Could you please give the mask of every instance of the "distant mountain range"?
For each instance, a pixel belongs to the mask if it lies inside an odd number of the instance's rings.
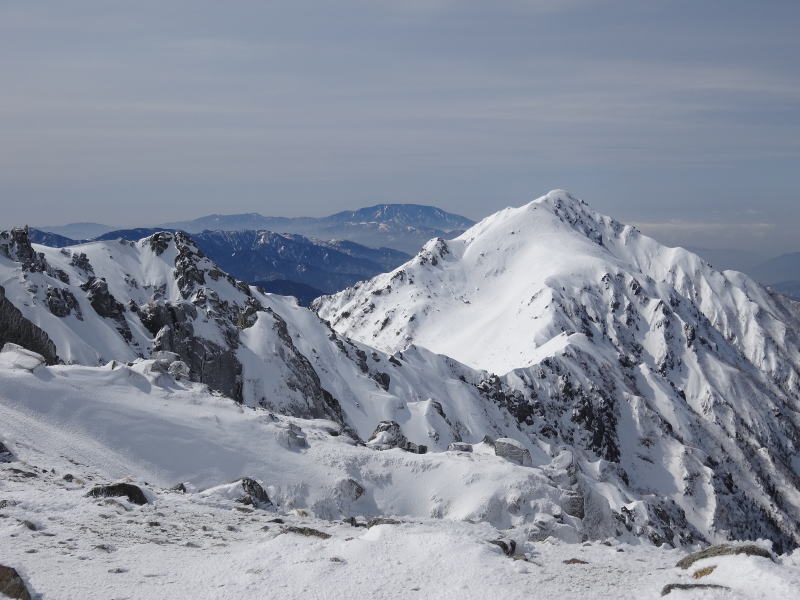
[[[274,217],[253,213],[223,215],[213,214],[190,220],[163,223],[154,227],[125,229],[89,222],[53,227],[41,227],[30,231],[31,242],[53,247],[65,247],[84,241],[123,238],[135,241],[161,230],[188,232],[194,236],[201,249],[233,275],[263,286],[270,291],[293,289],[303,298],[311,298],[315,292],[330,293],[347,287],[356,281],[396,267],[410,254],[415,254],[429,239],[455,237],[475,223],[471,219],[430,206],[411,204],[381,204],[351,211],[344,211],[324,217]],[[791,253],[766,260],[763,254],[734,249],[693,248],[688,249],[703,257],[719,270],[731,269],[744,272],[775,290],[800,301],[800,253]],[[221,236],[208,233],[224,231],[244,234]],[[399,250],[402,254],[392,254],[389,249]],[[354,243],[346,248],[344,240]],[[321,242],[317,240],[339,240],[335,242]],[[380,247],[378,254],[369,251]]]
[[[256,213],[232,214],[228,215],[214,214],[190,220],[161,223],[140,230],[178,230],[193,234],[205,231],[269,231],[279,233],[291,233],[324,240],[349,240],[371,248],[388,247],[412,254],[417,252],[424,243],[435,237],[457,235],[474,224],[473,220],[430,206],[411,204],[381,204],[352,211],[344,211],[324,217],[298,217],[294,218],[266,216]],[[56,226],[35,227],[40,231],[75,240],[106,239],[108,234],[122,228],[114,226],[88,222]],[[63,240],[56,239],[47,245],[63,244]],[[136,231],[127,227],[124,231]]]
[[[471,220],[462,216],[449,213],[435,207],[412,204],[382,204],[351,211],[344,211],[323,218],[301,217],[293,218],[264,216],[257,213],[226,215],[210,215],[192,220],[164,223],[159,226],[166,229],[177,229],[193,234],[208,230],[223,231],[256,230],[298,234],[323,240],[349,240],[368,247],[388,247],[411,253],[417,252],[424,243],[435,237],[456,235],[475,223]]]
[[[409,259],[410,255],[391,248],[374,249],[349,241],[329,241],[313,240],[297,234],[280,234],[267,231],[205,231],[191,235],[197,247],[228,273],[273,293],[295,296],[305,305],[321,294],[336,292],[362,280],[392,269]],[[108,232],[90,241],[97,242],[118,240],[136,241],[164,230],[160,228],[135,228]],[[82,240],[72,240],[52,233],[29,229],[29,235],[31,242],[52,247],[65,247],[88,243]]]

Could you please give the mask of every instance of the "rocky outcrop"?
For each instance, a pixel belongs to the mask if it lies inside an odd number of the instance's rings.
[[[532,460],[530,451],[519,442],[510,438],[500,438],[495,441],[494,448],[496,455],[516,464],[523,466],[532,466]]]
[[[88,492],[87,496],[99,498],[108,497],[126,497],[132,504],[143,505],[149,503],[143,491],[136,485],[124,482],[120,482],[112,484],[96,486]]]
[[[676,567],[683,569],[687,569],[693,565],[697,561],[709,558],[738,555],[757,556],[769,559],[774,562],[774,558],[769,550],[753,544],[733,545],[735,544],[722,544],[709,547],[697,552],[691,554],[678,561]]]
[[[377,450],[386,450],[394,448],[398,448],[412,453],[423,454],[427,453],[427,446],[418,444],[411,442],[406,438],[397,422],[388,420],[379,423],[367,442],[367,446]]]
[[[4,565],[0,565],[0,596],[6,597],[15,600],[31,600],[32,597],[23,579],[15,569]]]
[[[69,289],[48,286],[46,293],[45,303],[52,314],[58,317],[65,318],[74,312],[77,318],[82,320],[83,316],[78,301]]]
[[[9,448],[0,440],[0,463],[13,462],[16,458]]]
[[[256,507],[261,506],[271,505],[272,503],[267,493],[261,485],[255,480],[245,476],[241,481],[241,486],[245,494],[236,501],[241,503],[256,506]]]
[[[32,248],[28,233],[28,228],[24,227],[0,232],[0,255],[20,263],[23,270],[27,272],[45,272],[47,269],[47,263],[42,253],[38,253]]]
[[[0,347],[10,342],[31,350],[43,356],[47,364],[51,365],[60,362],[55,345],[46,332],[24,317],[20,310],[15,307],[5,296],[5,289],[0,285]]]
[[[117,324],[116,329],[125,340],[130,342],[132,338],[132,333],[125,317],[125,306],[116,299],[109,291],[107,282],[102,278],[90,277],[80,288],[86,292],[90,303],[95,312],[102,317],[114,320]]]

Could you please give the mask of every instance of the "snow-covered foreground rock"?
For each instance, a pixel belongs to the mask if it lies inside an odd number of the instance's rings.
[[[266,410],[243,407],[200,386],[152,370],[153,361],[103,367],[43,366],[30,353],[9,347],[0,356],[0,436],[12,457],[0,465],[0,564],[17,569],[32,592],[42,598],[342,598],[359,597],[382,598],[657,598],[666,584],[699,582],[691,574],[710,565],[718,567],[701,581],[725,585],[732,590],[688,597],[763,598],[790,597],[800,584],[800,553],[770,559],[746,556],[705,559],[686,571],[673,566],[686,552],[611,539],[569,544],[553,538],[530,541],[523,516],[532,500],[543,504],[547,486],[539,470],[515,465],[491,454],[452,452],[423,455],[357,446],[331,422],[271,416]],[[143,490],[146,503],[138,505],[123,497],[88,497],[88,491],[115,481],[127,481]],[[243,504],[242,476],[254,478],[269,498]],[[509,521],[507,512],[491,508],[515,496],[520,512]],[[442,507],[441,518],[430,519],[431,502]],[[184,491],[169,489],[180,482]]]

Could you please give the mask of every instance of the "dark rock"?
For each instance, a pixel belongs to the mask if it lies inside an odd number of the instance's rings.
[[[331,537],[331,535],[327,533],[308,527],[290,526],[283,529],[283,533],[292,533],[309,537],[317,537],[323,539],[327,539]]]
[[[23,579],[15,569],[0,564],[0,594],[14,600],[31,600],[32,597]]]
[[[24,317],[20,310],[15,307],[6,297],[4,288],[0,285],[0,349],[7,343],[13,343],[39,354],[45,359],[46,364],[51,365],[60,362],[57,354],[55,345],[46,332]]]
[[[16,458],[9,448],[0,440],[0,463],[14,462]]]
[[[515,552],[516,548],[516,541],[509,539],[497,539],[495,540],[490,540],[489,543],[493,544],[501,548],[506,556],[513,556]]]
[[[79,304],[77,300],[70,290],[65,288],[57,288],[52,286],[48,286],[46,293],[45,303],[52,314],[58,317],[64,318],[70,315],[74,311],[78,319],[83,319]]]
[[[474,450],[471,444],[462,442],[454,442],[449,444],[447,449],[448,451],[471,452]]]
[[[726,586],[714,584],[676,583],[665,585],[661,592],[661,596],[666,596],[676,590],[681,590],[685,591],[690,590],[704,590],[702,589],[711,590],[715,589],[718,590],[730,590],[730,588]]]
[[[181,493],[186,493],[187,489],[184,483],[178,483],[178,484],[172,487],[170,491],[175,491]]]
[[[67,482],[73,482],[74,480],[74,476],[71,474],[68,473],[64,475],[62,479]]]
[[[372,378],[380,385],[380,387],[386,391],[388,391],[390,383],[390,377],[387,373],[383,372],[377,372],[372,374]]]
[[[519,442],[510,438],[500,438],[495,441],[494,447],[496,455],[516,464],[523,466],[532,466],[532,461],[529,450]]]
[[[365,488],[359,483],[353,479],[346,479],[339,482],[337,488],[342,495],[354,501],[361,497],[365,493]]]
[[[355,518],[356,517],[351,516],[344,519],[343,522],[348,524],[354,527],[367,527],[367,523],[362,522],[358,522]]]
[[[573,558],[562,561],[565,564],[589,564],[588,561],[576,558]]]
[[[39,476],[35,473],[15,468],[11,468],[7,470],[17,476],[25,478],[35,478]]]
[[[99,316],[114,320],[117,324],[117,330],[127,342],[132,341],[132,334],[129,326],[125,318],[126,307],[116,299],[109,291],[107,282],[102,278],[90,277],[88,281],[81,285],[81,289],[87,292],[87,297],[92,307]]]
[[[770,552],[762,547],[751,544],[742,545],[724,544],[713,546],[691,554],[678,561],[676,567],[683,569],[687,569],[696,562],[703,559],[721,556],[729,556],[742,554],[767,558],[774,562],[774,558]]]
[[[26,528],[31,531],[37,531],[38,527],[32,522],[28,520],[23,520],[19,523]]]
[[[379,423],[367,442],[366,446],[379,450],[387,450],[393,448],[398,448],[412,453],[423,454],[427,453],[427,446],[409,442],[402,432],[398,423],[390,420],[378,422]]]
[[[275,519],[271,519],[269,522],[273,523],[282,524],[285,522],[282,518],[273,518]]]
[[[583,519],[585,515],[585,504],[583,495],[576,491],[567,491],[562,498],[561,503],[561,507],[566,514],[581,519]]]
[[[245,476],[241,481],[241,485],[246,495],[244,496],[237,501],[247,504],[251,504],[255,506],[262,505],[271,505],[272,503],[263,487],[255,480]]]
[[[129,483],[122,482],[113,484],[97,486],[87,493],[87,497],[126,497],[131,503],[139,505],[147,504],[148,500],[142,490],[137,486]]]
[[[86,254],[85,253],[73,254],[69,265],[81,270],[85,273],[90,276],[94,275],[93,267],[92,267]]]
[[[402,523],[397,520],[389,518],[383,517],[376,517],[371,519],[367,523],[367,527],[370,528],[377,525],[398,525]]]
[[[12,260],[20,263],[24,271],[29,272],[46,272],[48,269],[48,265],[42,253],[38,253],[32,248],[28,228],[17,228],[7,231],[0,232],[0,254]]]

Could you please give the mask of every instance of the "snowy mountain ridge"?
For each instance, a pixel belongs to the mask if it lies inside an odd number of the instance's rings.
[[[387,452],[403,464],[414,464],[407,477],[387,465],[389,480],[372,485],[407,486],[408,504],[372,506],[373,513],[423,517],[489,520],[529,540],[613,537],[678,545],[729,539],[770,538],[779,550],[800,544],[800,418],[797,411],[796,308],[738,274],[718,273],[685,251],[666,249],[630,228],[597,214],[564,192],[555,192],[523,208],[501,211],[452,241],[433,240],[406,265],[316,304],[320,317],[289,300],[265,294],[225,274],[183,233],[159,233],[136,242],[103,242],[58,250],[30,245],[22,229],[0,236],[0,286],[27,334],[10,342],[52,344],[52,361],[133,369],[139,363],[168,387],[185,379],[206,384],[247,406],[295,419],[325,419],[368,452]],[[420,477],[442,461],[445,451],[462,481]],[[491,457],[479,495],[465,493],[480,457]],[[308,498],[325,496],[317,481],[306,481],[309,492],[295,496],[293,508],[312,508]],[[60,379],[54,378],[52,392],[57,397]],[[509,477],[530,483],[511,486]]]

